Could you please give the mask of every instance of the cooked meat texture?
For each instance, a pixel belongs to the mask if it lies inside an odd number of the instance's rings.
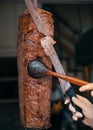
[[[43,34],[40,34],[37,29],[30,15],[28,10],[27,10],[19,17],[18,34],[17,53],[18,72],[18,76],[19,94],[19,98],[20,116],[22,126],[29,128],[37,129],[46,129],[50,127],[50,120],[51,110],[50,101],[51,95],[52,79],[50,76],[46,76],[41,78],[36,79],[29,76],[27,69],[27,66],[30,61],[33,60],[37,59],[41,61],[50,69],[52,69],[52,67],[51,62],[49,58],[44,52],[41,46],[40,41],[41,38],[44,37]],[[38,10],[38,11],[43,21],[47,26],[47,30],[48,28],[52,33],[50,34],[53,34],[54,33],[53,22],[52,14],[43,10],[39,9]]]

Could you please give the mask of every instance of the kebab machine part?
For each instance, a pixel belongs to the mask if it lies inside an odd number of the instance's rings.
[[[44,53],[43,49],[41,46],[40,41],[43,36],[42,34],[38,32],[37,28],[34,23],[32,19],[28,10],[27,10],[19,17],[18,34],[17,55],[18,71],[18,77],[19,95],[19,101],[20,113],[21,125],[26,128],[39,129],[46,129],[50,127],[51,125],[50,121],[51,111],[51,100],[52,82],[52,78],[51,76],[35,79],[28,75],[27,67],[30,61],[36,59],[40,59],[44,64],[48,66],[49,69],[52,69],[52,65],[50,60],[48,56]],[[53,20],[52,15],[51,13],[40,9],[38,9],[38,12],[43,22],[47,25],[47,29],[51,29],[51,32],[54,32]]]
[[[45,76],[52,76],[63,79],[72,83],[73,84],[80,86],[82,86],[88,84],[89,82],[84,81],[77,78],[75,78],[68,76],[57,73],[50,70],[41,62],[37,60],[32,60],[34,61],[29,62],[28,66],[27,70],[28,68],[29,75],[35,78],[39,78]]]

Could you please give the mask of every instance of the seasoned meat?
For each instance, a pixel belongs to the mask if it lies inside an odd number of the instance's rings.
[[[28,10],[27,10],[19,17],[18,34],[17,55],[18,71],[18,76],[19,94],[19,99],[20,115],[21,123],[24,127],[36,129],[46,129],[50,127],[50,119],[51,111],[50,100],[51,96],[52,78],[49,76],[44,77],[36,79],[35,79],[28,75],[27,66],[30,61],[33,60],[37,59],[41,61],[50,69],[52,69],[52,67],[51,62],[49,58],[44,52],[41,46],[40,41],[44,36],[38,32],[38,31],[30,15]],[[52,14],[43,10],[39,9],[38,10],[38,11],[43,21],[47,26],[47,30],[48,28],[50,30],[52,35],[53,35],[54,31]]]

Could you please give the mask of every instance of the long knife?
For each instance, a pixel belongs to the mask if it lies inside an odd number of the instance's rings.
[[[33,0],[25,0],[25,2],[28,8],[32,18],[39,32],[45,35],[46,36],[50,36],[51,35],[50,32],[43,23],[37,10],[36,6],[34,4]],[[51,56],[49,56],[54,67],[56,72],[66,75],[63,68],[61,63],[59,59],[53,46],[51,44],[51,48],[50,46],[51,50],[52,53],[53,51],[53,55]],[[65,93],[66,89],[67,91],[70,86],[71,86],[70,83],[65,81],[66,80],[59,79],[59,80],[63,93]]]
[[[31,16],[39,32],[45,35],[46,36],[51,36],[51,34],[46,27],[46,26],[42,21],[37,9],[37,8],[34,3],[34,0],[25,0],[25,2],[29,10]],[[53,51],[53,54],[49,56],[52,63],[55,69],[55,71],[61,74],[62,74],[66,75],[61,63],[59,59],[53,46],[53,45],[50,46],[52,53]],[[71,98],[72,96],[76,96],[76,95],[72,87],[71,88],[71,84],[67,81],[60,79],[59,78],[60,85],[64,95],[69,96]],[[77,106],[73,106],[80,111],[81,113],[81,108],[80,110]]]

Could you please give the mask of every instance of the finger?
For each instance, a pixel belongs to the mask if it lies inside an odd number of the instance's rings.
[[[64,103],[65,105],[69,103],[70,103],[70,99],[71,98],[67,97]]]
[[[74,121],[75,119],[75,121],[78,120],[78,119],[83,117],[83,115],[79,112],[75,112],[75,114],[74,112],[72,117]]]
[[[93,96],[93,91],[91,91],[91,96]]]
[[[69,110],[73,113],[77,112],[76,111],[74,107],[73,107],[71,103],[69,105]]]
[[[75,97],[72,97],[72,100],[74,103],[75,104],[79,107],[84,110],[85,106],[84,102],[83,102],[79,99]]]
[[[83,117],[82,113],[78,112],[77,113],[76,111],[75,116],[79,118]]]
[[[78,95],[77,96],[77,97],[83,104],[90,105],[90,101],[86,98],[82,96]]]
[[[84,91],[93,90],[93,83],[89,83],[89,84],[83,86],[79,88],[79,91],[84,92]]]
[[[72,119],[75,121],[79,120],[77,119],[79,118],[74,115],[72,117]]]

